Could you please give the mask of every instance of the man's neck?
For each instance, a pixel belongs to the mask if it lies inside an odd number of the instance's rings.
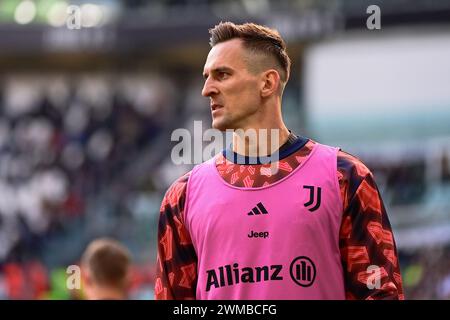
[[[271,155],[276,151],[287,141],[290,134],[289,130],[283,125],[274,128],[242,129],[235,130],[233,134],[233,146],[232,148],[235,153],[242,155],[254,157],[263,157]]]

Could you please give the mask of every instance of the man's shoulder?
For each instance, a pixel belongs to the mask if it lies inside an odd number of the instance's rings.
[[[174,181],[170,186],[167,191],[167,193],[180,193],[182,189],[186,188],[186,186],[191,175],[193,170],[191,170],[187,172]]]
[[[338,147],[337,160],[337,167],[339,172],[346,175],[350,175],[355,174],[363,178],[368,175],[372,174],[370,170],[366,164],[360,159],[356,156],[345,151]],[[330,145],[320,143],[312,139],[308,139],[312,145],[319,144],[325,147],[330,148],[337,148]]]
[[[173,197],[178,197],[178,198],[186,193],[186,191],[187,185],[192,175],[203,168],[207,167],[210,163],[214,161],[215,157],[194,166],[191,170],[187,172],[174,181],[167,190],[165,198],[169,196]]]
[[[337,163],[338,171],[347,176],[354,175],[358,176],[362,179],[368,175],[372,175],[372,173],[366,164],[360,159],[356,156],[349,153],[341,149],[339,149],[337,156]]]
[[[172,207],[179,206],[185,197],[187,185],[190,175],[191,177],[192,170],[186,173],[173,182],[167,190],[162,203],[162,207],[169,205]]]

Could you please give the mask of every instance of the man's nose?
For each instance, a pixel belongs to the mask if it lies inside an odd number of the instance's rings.
[[[217,88],[214,84],[212,80],[209,77],[205,82],[202,91],[202,95],[205,97],[210,97],[210,96],[218,93],[218,89]]]

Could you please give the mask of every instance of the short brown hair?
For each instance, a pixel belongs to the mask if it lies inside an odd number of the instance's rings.
[[[210,46],[212,47],[219,43],[236,38],[241,39],[245,48],[255,53],[273,57],[278,64],[281,81],[285,84],[289,80],[291,62],[289,56],[287,55],[285,42],[280,35],[278,31],[265,26],[259,25],[252,23],[248,23],[237,25],[231,22],[221,22],[213,28],[209,30],[210,36]]]
[[[100,285],[107,286],[121,287],[125,285],[131,258],[128,249],[115,240],[107,238],[100,238],[90,243],[83,255],[82,260],[82,265],[88,268],[91,277],[93,281]]]

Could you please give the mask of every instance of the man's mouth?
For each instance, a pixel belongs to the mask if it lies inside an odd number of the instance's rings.
[[[218,104],[211,104],[211,111],[213,111],[217,110],[221,108],[223,108],[223,106]]]

